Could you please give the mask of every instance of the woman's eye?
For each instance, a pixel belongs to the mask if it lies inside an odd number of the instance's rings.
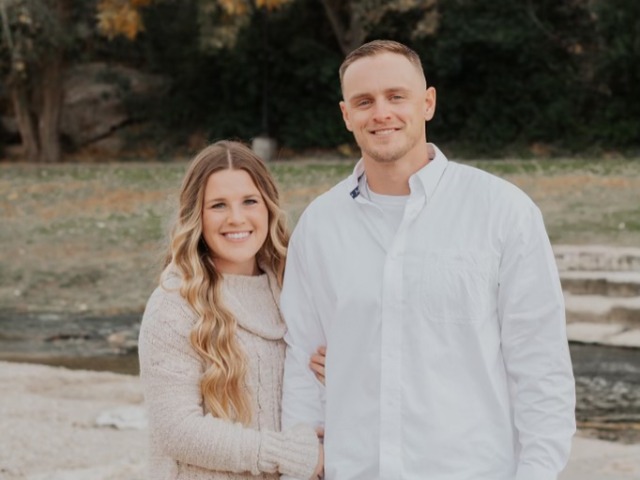
[[[224,208],[225,204],[223,203],[215,203],[210,206],[211,209],[220,209]]]
[[[253,205],[258,203],[259,202],[255,199],[246,199],[244,203],[246,204],[244,205]]]

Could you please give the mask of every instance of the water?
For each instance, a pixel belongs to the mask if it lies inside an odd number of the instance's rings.
[[[6,361],[31,363],[63,367],[76,370],[109,371],[111,372],[130,375],[139,375],[139,363],[137,353],[117,354],[117,355],[87,356],[78,357],[66,356],[46,356],[24,355],[8,354],[0,353],[0,360]]]
[[[135,375],[139,373],[136,344],[140,323],[140,314],[131,314],[97,317],[76,315],[42,314],[12,315],[0,313],[0,360],[43,364],[78,369],[115,372]]]
[[[140,314],[135,314],[104,317],[47,315],[24,315],[18,318],[14,315],[4,315],[0,311],[0,360],[36,363],[75,369],[106,371],[134,375],[139,373],[136,342],[139,330]],[[594,345],[571,344],[570,348],[576,382],[577,405],[576,416],[582,429],[591,424],[601,438],[612,432],[615,439],[619,439],[622,424],[629,427],[625,431],[634,432],[640,441],[640,349],[633,349]]]

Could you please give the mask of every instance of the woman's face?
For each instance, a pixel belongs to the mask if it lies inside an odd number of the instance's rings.
[[[255,275],[259,273],[256,259],[256,255],[267,238],[269,226],[269,214],[265,201],[249,174],[243,170],[226,169],[211,174],[206,183],[202,215],[203,237],[210,251],[216,268],[219,272],[244,275]]]

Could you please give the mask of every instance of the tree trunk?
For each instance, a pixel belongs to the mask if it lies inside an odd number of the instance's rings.
[[[365,41],[368,33],[366,27],[365,29],[366,19],[362,17],[364,13],[356,9],[352,4],[350,15],[350,22],[347,41],[347,46],[350,52],[362,45]]]
[[[346,29],[340,18],[339,7],[330,0],[320,0],[323,6],[337,41],[344,55],[348,54],[350,50],[346,40]]]
[[[15,84],[11,86],[11,96],[16,119],[23,146],[24,154],[26,158],[29,162],[35,162],[39,160],[40,152],[40,145],[34,117],[31,111],[29,97],[25,84]]]
[[[62,66],[62,59],[58,52],[55,52],[52,59],[46,63],[43,67],[40,85],[41,105],[38,122],[38,129],[41,149],[40,152],[40,161],[50,163],[60,162],[61,152],[59,128],[63,97]]]
[[[321,0],[324,9],[338,43],[342,51],[345,56],[363,43],[367,36],[367,32],[364,26],[365,22],[361,16],[357,8],[350,2],[345,6],[342,1]],[[341,17],[344,12],[340,10],[346,8],[348,16],[348,27]]]

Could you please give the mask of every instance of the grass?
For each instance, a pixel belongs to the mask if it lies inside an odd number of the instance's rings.
[[[141,310],[154,284],[161,260],[166,236],[174,212],[178,189],[187,166],[186,160],[160,163],[124,162],[97,164],[74,163],[48,166],[23,164],[0,164],[0,306],[11,311],[84,311],[117,313]],[[552,243],[603,244],[623,246],[640,246],[640,159],[594,159],[536,160],[481,160],[465,162],[500,176],[522,188],[542,209]],[[306,159],[277,162],[270,164],[281,190],[282,202],[293,226],[308,203],[352,172],[354,160],[318,160]]]

